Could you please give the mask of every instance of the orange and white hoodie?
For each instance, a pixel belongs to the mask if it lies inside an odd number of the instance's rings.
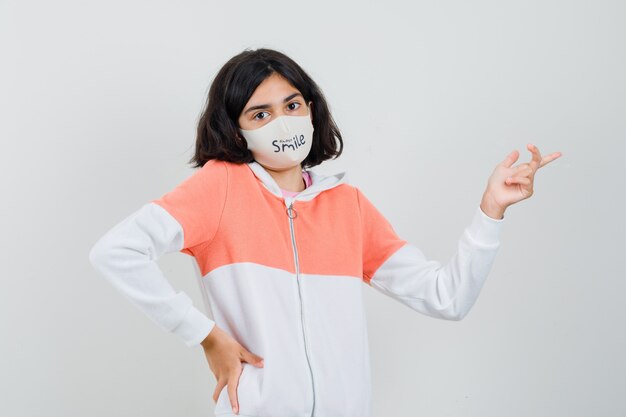
[[[423,314],[444,320],[461,320],[475,303],[498,251],[503,220],[490,218],[478,207],[458,241],[457,251],[445,265],[426,258],[420,249],[397,236],[392,226],[358,188],[348,183],[346,171],[326,176],[309,169],[312,184],[294,197],[284,196],[272,176],[257,162],[239,164],[212,159],[172,190],[142,206],[100,238],[90,251],[90,261],[100,274],[163,329],[180,337],[190,347],[198,345],[216,324],[247,349],[265,359],[262,369],[244,362],[237,389],[240,417],[371,417],[370,357],[362,289],[366,284]],[[205,312],[195,307],[187,293],[173,289],[156,262],[161,255],[176,251],[194,256],[200,276]],[[215,407],[215,416],[232,415],[226,386],[221,391]]]

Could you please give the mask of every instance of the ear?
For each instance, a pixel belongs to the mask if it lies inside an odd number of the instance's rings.
[[[312,111],[313,103],[311,100],[309,103],[309,112],[311,117],[311,121],[313,121],[313,115]]]

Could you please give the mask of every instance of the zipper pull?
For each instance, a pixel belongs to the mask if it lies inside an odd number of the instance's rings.
[[[293,207],[293,201],[292,201],[287,208],[287,210],[286,211],[289,218],[294,219],[297,217],[297,212]]]

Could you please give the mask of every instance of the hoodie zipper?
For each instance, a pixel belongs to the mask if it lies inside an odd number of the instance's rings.
[[[295,238],[294,224],[293,220],[297,217],[297,212],[293,207],[293,200],[289,200],[285,199],[285,204],[287,208],[286,212],[289,219],[290,231],[295,264],[299,298],[300,302],[300,310],[302,329],[305,350],[305,354],[310,373],[312,390],[313,390],[313,404],[311,412],[311,417],[314,417],[315,403],[315,388],[312,369],[309,357],[309,354],[307,346],[307,340],[305,330],[305,325],[302,299],[300,281],[300,275],[297,248]]]

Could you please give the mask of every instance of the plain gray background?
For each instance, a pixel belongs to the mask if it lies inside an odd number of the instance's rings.
[[[495,165],[514,149],[522,152],[517,164],[531,159],[525,144],[534,143],[544,155],[559,150],[564,155],[536,173],[534,196],[507,209],[500,251],[477,303],[464,321],[452,322],[423,316],[371,289],[365,289],[372,360],[374,416],[390,416],[626,416],[626,276],[624,272],[626,87],[626,8],[621,1],[557,1],[327,2],[157,1],[0,1],[0,74],[3,288],[0,292],[0,414],[14,417],[211,416],[215,383],[201,348],[187,348],[181,341],[161,331],[95,273],[88,261],[89,249],[101,235],[147,201],[162,195],[194,172],[185,162],[192,156],[196,126],[212,77],[229,58],[246,48],[273,47],[294,58],[323,89],[345,140],[344,155],[315,169],[332,172],[343,168],[392,223],[397,232],[433,258],[446,263],[456,250],[457,239],[469,223]],[[190,256],[174,252],[158,262],[175,287],[186,292],[203,307]]]

